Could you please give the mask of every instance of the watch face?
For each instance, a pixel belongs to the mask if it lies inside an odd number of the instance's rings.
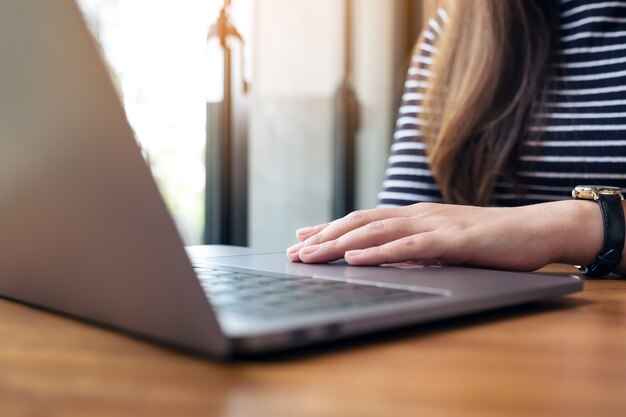
[[[622,190],[618,187],[607,186],[593,185],[580,185],[576,186],[572,192],[572,196],[576,199],[580,199],[597,200],[602,196],[618,196],[623,200]]]

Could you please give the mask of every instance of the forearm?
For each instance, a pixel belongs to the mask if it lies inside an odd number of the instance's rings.
[[[532,271],[551,263],[566,263],[574,265],[589,265],[595,261],[603,246],[604,230],[601,210],[596,202],[584,200],[565,200],[534,205],[506,208],[488,208],[424,203],[403,207],[356,212],[331,223],[301,230],[297,236],[302,242],[288,249],[288,256],[291,260],[312,263],[327,262],[344,257],[351,265],[377,265],[404,261],[430,262],[435,261],[448,264],[468,264],[492,268],[526,271]],[[626,275],[626,261],[622,261],[615,272]]]

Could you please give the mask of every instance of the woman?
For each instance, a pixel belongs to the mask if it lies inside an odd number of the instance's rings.
[[[406,82],[384,188],[380,196],[380,208],[356,212],[333,222],[296,231],[300,243],[286,250],[290,260],[315,263],[343,258],[354,266],[408,261],[454,263],[515,270],[533,270],[554,262],[591,266],[590,275],[626,274],[626,262],[622,256],[624,231],[622,202],[611,196],[606,204],[568,198],[572,188],[581,183],[621,186],[626,179],[626,3],[576,0],[460,0],[448,2],[431,21],[418,46]]]

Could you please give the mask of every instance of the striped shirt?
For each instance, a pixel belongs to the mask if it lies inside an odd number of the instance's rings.
[[[570,198],[571,189],[578,184],[595,184],[622,187],[626,184],[626,1],[606,1],[560,0],[558,22],[558,36],[554,59],[555,73],[547,81],[547,95],[541,111],[530,116],[529,129],[540,132],[539,140],[524,140],[520,156],[524,168],[519,174],[525,194],[520,197],[509,183],[499,181],[494,191],[493,206],[514,206]],[[422,99],[430,74],[429,67],[436,49],[436,42],[449,20],[443,8],[430,21],[409,67],[396,125],[383,189],[379,195],[379,206],[398,206],[421,202],[442,202],[442,197],[430,168],[420,127],[424,122],[420,117]]]

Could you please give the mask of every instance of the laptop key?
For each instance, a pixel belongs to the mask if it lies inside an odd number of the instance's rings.
[[[358,284],[308,277],[253,273],[231,270],[219,270],[207,264],[198,269],[198,275],[200,282],[211,302],[219,314],[224,313],[262,317],[278,315],[344,310],[367,307],[373,305],[422,300],[438,296],[433,294],[421,293],[407,290]]]

